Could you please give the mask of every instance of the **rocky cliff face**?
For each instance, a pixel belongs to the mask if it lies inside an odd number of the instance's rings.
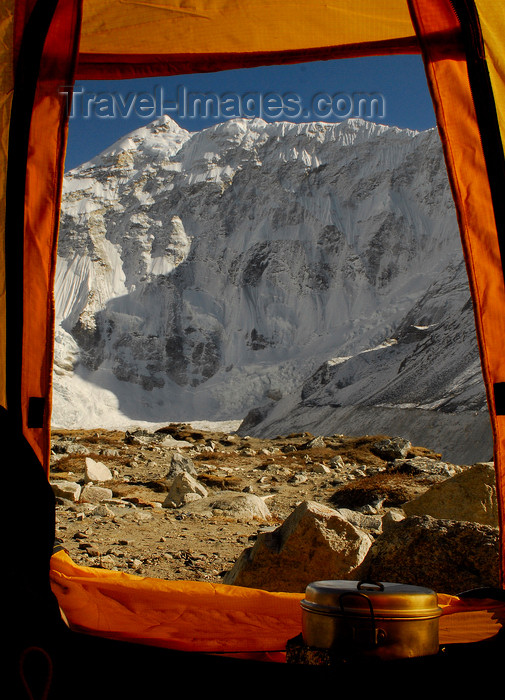
[[[352,119],[341,124],[268,124],[260,120],[235,120],[195,133],[186,132],[166,117],[129,135],[93,160],[66,174],[63,202],[56,288],[57,317],[54,422],[61,426],[109,425],[120,422],[242,418],[252,407],[262,407],[249,429],[266,430],[269,423],[287,432],[295,413],[360,405],[375,409],[409,409],[450,414],[486,413],[470,300],[455,217],[437,131],[418,133]]]

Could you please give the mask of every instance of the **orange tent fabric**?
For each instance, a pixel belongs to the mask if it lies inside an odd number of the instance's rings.
[[[3,71],[0,86],[1,156],[4,168],[0,168],[0,394],[2,429],[25,440],[47,474],[49,462],[53,325],[53,288],[60,197],[67,127],[66,96],[58,88],[72,85],[76,76],[98,78],[133,77],[348,56],[420,51],[423,56],[454,197],[474,304],[475,319],[495,445],[495,462],[500,514],[502,582],[505,577],[505,357],[504,210],[505,160],[502,153],[505,128],[504,7],[492,0],[319,0],[308,3],[297,0],[192,0],[159,0],[150,3],[139,0],[8,0],[2,5],[0,31]],[[162,625],[171,644],[216,645],[222,650],[252,640],[257,647],[277,647],[279,628],[288,621],[289,630],[299,629],[297,599],[288,596],[177,582],[159,582],[75,568],[61,557],[52,557],[52,583],[72,624],[103,634],[120,634],[158,644],[154,630]],[[189,616],[195,625],[204,611],[227,632],[213,641],[200,629],[190,643],[173,621],[180,614]],[[154,601],[160,616],[143,630],[143,621]],[[450,600],[444,619],[463,619],[451,613],[463,604]],[[162,616],[169,597],[175,612],[171,620]]]
[[[503,49],[503,38],[505,34],[505,18],[501,4],[491,0],[477,0],[476,4],[478,11],[480,27],[482,32],[486,61],[494,93],[496,97],[496,105],[502,140],[505,141],[505,55]]]
[[[6,201],[5,197],[8,156],[9,127],[14,80],[14,73],[13,36],[12,32],[15,4],[15,0],[0,4],[0,63],[4,68],[0,76],[0,193],[0,232],[5,232],[5,215]],[[5,263],[5,242],[3,234],[0,238],[0,406],[6,406],[6,312]]]
[[[287,640],[301,633],[301,611],[298,594],[272,593],[261,590],[201,582],[164,580],[140,577],[123,573],[76,566],[64,551],[53,555],[51,582],[55,594],[72,629],[128,641],[137,641],[178,650],[235,654],[239,653],[256,654],[270,653],[275,660],[275,653],[284,651]]]
[[[60,86],[72,83],[78,43],[78,29],[80,25],[80,6],[73,0],[60,0],[54,3],[36,5],[29,17],[23,33],[23,40],[14,45],[14,39],[22,33],[19,25],[26,15],[16,6],[11,38],[15,87],[10,108],[9,143],[9,158],[2,200],[6,203],[5,237],[3,236],[5,259],[0,279],[6,281],[7,315],[0,344],[6,351],[5,383],[0,394],[7,409],[7,424],[12,431],[22,431],[46,471],[49,458],[52,360],[54,329],[53,291],[59,218],[59,211],[67,129],[65,96],[60,93]]]
[[[376,0],[372,4],[367,0],[313,0],[309,3],[298,0],[256,0],[248,3],[225,0],[194,0],[191,4],[161,0],[155,3],[110,1],[105,5],[97,0],[88,0],[84,3],[83,24],[77,78],[98,79],[102,77],[138,77],[142,75],[200,72],[255,65],[375,53],[419,52],[407,4],[404,0]]]
[[[444,9],[436,0],[421,1],[415,0],[413,4],[430,87],[445,155],[446,163],[456,207],[469,280],[472,292],[477,333],[480,349],[483,373],[488,394],[488,403],[494,435],[495,459],[500,517],[502,524],[505,512],[505,495],[503,491],[505,476],[505,417],[502,413],[503,408],[496,405],[496,385],[501,386],[505,378],[505,357],[502,350],[505,345],[505,317],[502,311],[505,303],[505,290],[503,268],[496,218],[496,200],[493,195],[488,162],[485,157],[481,127],[476,109],[480,106],[473,93],[461,42],[452,47],[452,52],[431,39],[439,33],[452,33],[459,22],[449,2]],[[501,143],[494,144],[494,153],[499,152]],[[504,574],[503,542],[502,544],[502,579]]]

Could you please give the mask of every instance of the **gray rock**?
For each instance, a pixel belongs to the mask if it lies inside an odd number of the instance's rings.
[[[338,456],[333,457],[330,462],[331,466],[334,468],[340,469],[345,467],[345,463],[341,455],[336,455]]]
[[[160,446],[167,448],[193,448],[193,443],[183,440],[177,439],[169,435],[165,436],[160,442]]]
[[[406,503],[402,507],[407,515],[429,515],[436,518],[474,522],[498,527],[498,508],[495,471],[492,463],[478,463],[459,474],[440,483],[435,484],[419,497]]]
[[[322,474],[327,474],[331,473],[331,469],[326,465],[321,463],[316,463],[311,467],[311,471],[315,473]]]
[[[254,546],[245,550],[224,579],[224,583],[273,591],[303,592],[310,581],[322,579],[342,579],[353,578],[354,571],[363,560],[372,542],[368,534],[351,524],[336,511],[314,502],[305,502],[296,508],[281,526],[272,532],[259,533]]]
[[[480,587],[499,587],[499,528],[468,522],[437,519],[427,516],[410,516],[384,530],[370,549],[359,570],[359,578],[426,586],[437,592],[456,595],[463,591]]]
[[[298,472],[294,474],[293,475],[293,476],[288,479],[288,482],[297,485],[304,483],[308,481],[308,477],[302,472]]]
[[[173,452],[170,459],[169,469],[165,478],[169,480],[174,479],[178,474],[185,473],[195,476],[198,474],[193,461],[190,457],[179,452]]]
[[[91,485],[86,485],[82,490],[80,496],[80,501],[90,503],[99,503],[103,501],[113,499],[113,493],[111,489],[103,487]]]
[[[147,444],[149,441],[147,437],[147,433],[144,431],[135,431],[131,432],[127,430],[125,434],[124,440],[126,444],[131,445],[136,445]]]
[[[364,514],[365,515],[377,515],[381,504],[376,505],[372,504],[365,504],[360,508],[360,512]]]
[[[89,447],[75,443],[67,444],[66,450],[65,450],[67,454],[89,454],[91,451]]]
[[[325,446],[325,440],[323,436],[318,436],[308,441],[310,442],[306,443],[305,448],[309,449],[316,448],[324,448]]]
[[[224,514],[235,519],[257,520],[259,521],[271,519],[271,514],[263,499],[256,495],[241,492],[227,491],[222,491],[215,495],[211,495],[196,502],[183,506],[182,510],[185,512],[214,515],[215,514]]]
[[[97,462],[90,457],[86,457],[85,462],[85,482],[103,482],[112,480],[113,476],[109,468],[101,462]]]
[[[82,488],[80,484],[64,480],[51,481],[51,486],[56,497],[64,499],[73,502],[78,502],[80,498]]]
[[[113,509],[109,507],[106,503],[101,503],[92,510],[92,516],[109,517],[114,517],[115,513]]]
[[[104,448],[100,450],[100,454],[106,456],[110,456],[115,457],[120,456],[120,450],[119,450],[115,448]]]
[[[65,439],[66,440],[61,440],[52,444],[51,451],[52,455],[75,454],[88,454],[91,452],[90,448],[75,442],[75,440],[71,440]]]
[[[201,484],[190,474],[186,472],[181,472],[176,475],[173,481],[166,498],[163,503],[163,507],[179,507],[194,500],[207,497],[208,493],[204,486]]]
[[[297,451],[297,447],[294,445],[290,444],[283,446],[282,451],[284,453],[290,453],[295,452]]]
[[[389,509],[382,517],[382,523],[381,528],[384,532],[391,528],[394,524],[403,520],[406,516],[405,512],[401,509]]]
[[[375,514],[366,514],[362,512],[344,508],[340,508],[335,511],[353,525],[363,530],[377,533],[382,531],[383,523],[383,516]]]
[[[390,461],[406,457],[412,446],[409,440],[399,437],[392,437],[376,442],[373,446],[373,451],[375,454],[383,459]]]
[[[421,476],[431,481],[442,481],[463,472],[462,467],[426,457],[417,456],[409,459],[396,459],[391,467],[394,472],[416,476]]]

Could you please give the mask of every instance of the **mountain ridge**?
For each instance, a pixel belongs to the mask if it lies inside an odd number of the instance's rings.
[[[275,424],[289,428],[291,410],[332,404],[392,408],[485,414],[486,406],[473,324],[470,299],[454,211],[437,131],[415,132],[353,119],[339,124],[268,124],[259,120],[234,120],[191,134],[165,117],[119,140],[100,155],[65,175],[55,296],[57,316],[53,422],[62,428],[91,420],[125,422],[243,418],[255,405],[279,412],[282,398],[292,394],[285,418]],[[489,451],[489,435],[482,434],[482,451]],[[415,333],[425,338],[414,343],[405,341]]]

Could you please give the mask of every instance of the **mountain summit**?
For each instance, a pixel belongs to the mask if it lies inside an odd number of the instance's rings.
[[[470,298],[455,215],[437,131],[415,132],[353,119],[337,124],[316,123],[298,124],[236,119],[190,134],[166,116],[126,136],[92,160],[65,174],[55,296],[57,317],[53,421],[57,427],[113,427],[142,422],[242,419],[251,434],[299,430],[349,432],[354,425],[370,433],[383,431],[384,418],[397,416],[395,434],[429,430],[422,444],[452,450],[450,437],[465,429],[477,459],[488,458],[491,443]]]

